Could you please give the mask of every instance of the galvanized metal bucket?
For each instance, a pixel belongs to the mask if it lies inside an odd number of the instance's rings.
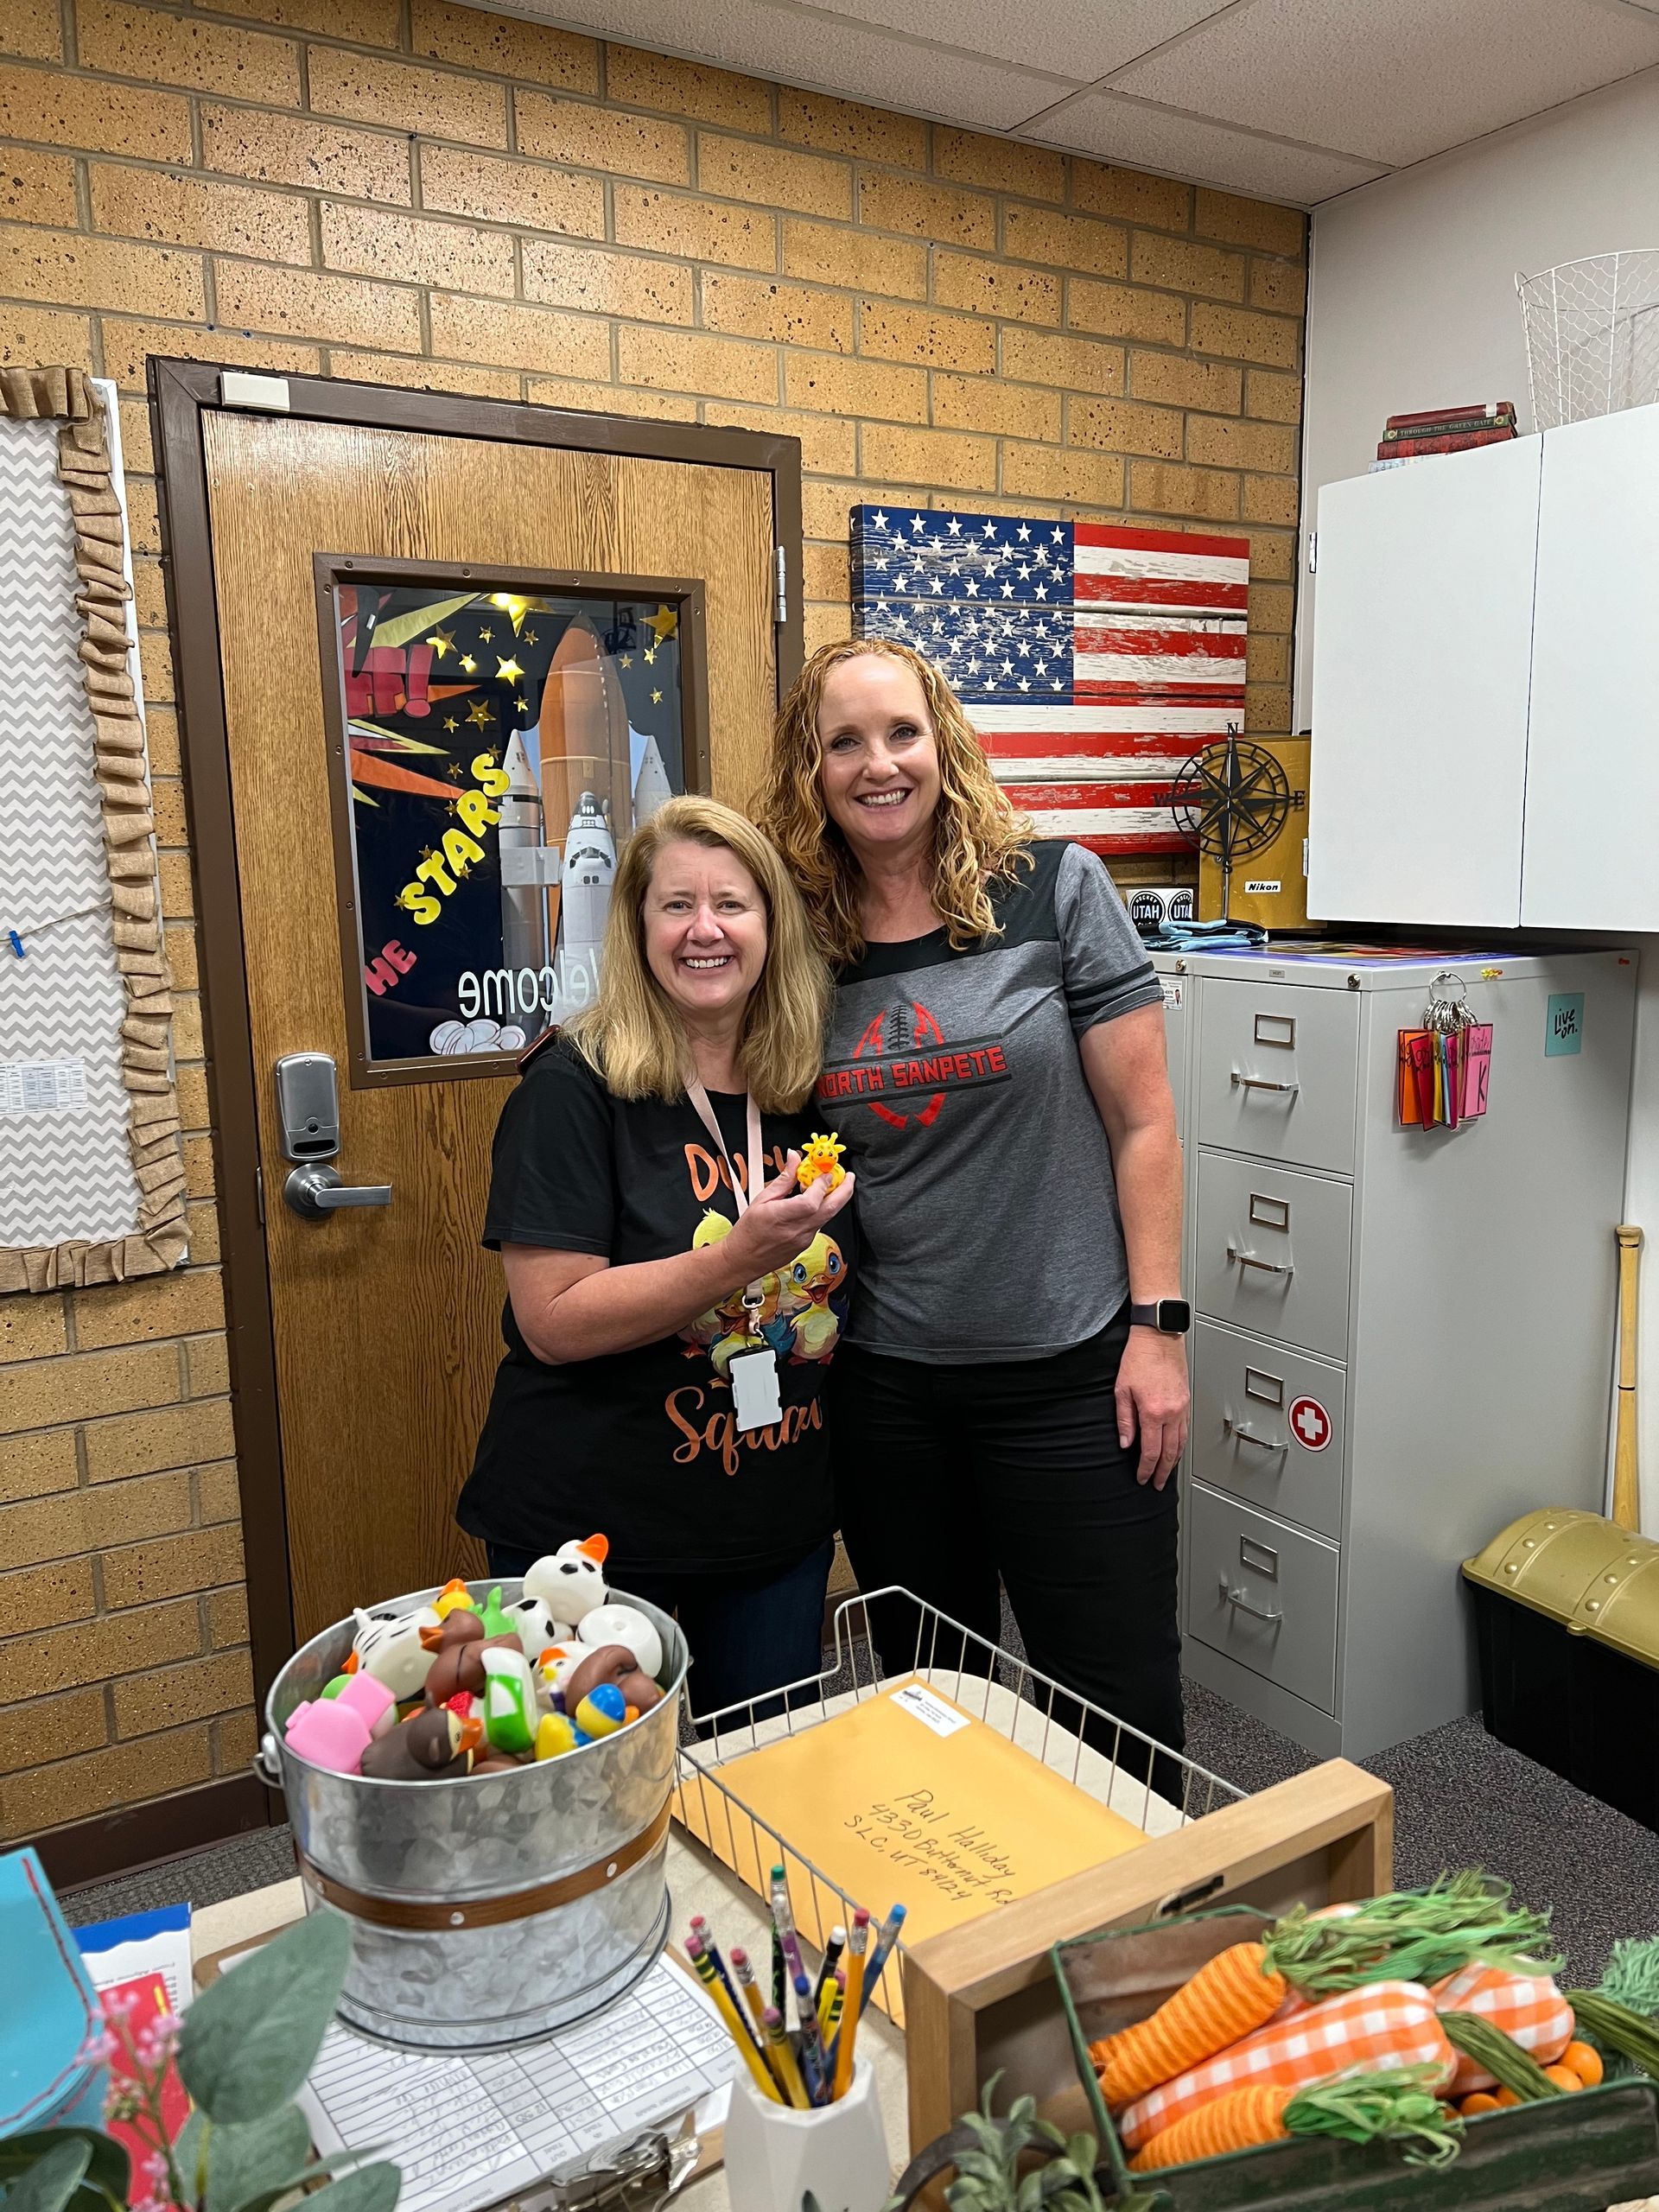
[[[639,1980],[664,1948],[670,1910],[664,1868],[687,1649],[677,1624],[645,1600],[613,1593],[649,1617],[664,1641],[664,1701],[627,1728],[557,1758],[496,1775],[442,1782],[388,1782],[325,1770],[296,1756],[283,1739],[288,1716],[343,1668],[357,1624],[345,1621],[311,1640],[283,1668],[270,1689],[257,1770],[285,1795],[309,1910],[342,1913],[352,1929],[353,1961],[339,2012],[356,2029],[390,2043],[425,2049],[480,2049],[525,2041],[595,2012]],[[412,1611],[438,1594],[426,1590],[375,1609]],[[523,1592],[518,1580],[503,1581],[508,1603]],[[468,1585],[481,1605],[492,1584]]]

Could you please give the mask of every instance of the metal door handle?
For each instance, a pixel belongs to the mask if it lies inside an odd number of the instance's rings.
[[[1233,1086],[1294,1096],[1300,1091],[1299,1083],[1274,1081],[1242,1074],[1236,1071],[1232,1071],[1230,1082]]]
[[[334,1211],[347,1208],[390,1206],[393,1196],[391,1185],[345,1185],[335,1169],[321,1162],[294,1167],[283,1183],[283,1197],[292,1210],[308,1218],[319,1218]]]
[[[1294,1263],[1279,1264],[1263,1262],[1254,1255],[1244,1252],[1230,1242],[1227,1247],[1227,1255],[1230,1262],[1235,1262],[1243,1268],[1250,1268],[1273,1274],[1291,1277],[1295,1271]]]
[[[1224,1431],[1240,1441],[1248,1443],[1265,1451],[1274,1452],[1283,1452],[1288,1448],[1285,1441],[1264,1439],[1247,1427],[1234,1422],[1230,1415],[1224,1415]]]
[[[1264,1622],[1275,1624],[1283,1619],[1282,1611],[1261,1608],[1250,1603],[1243,1592],[1230,1586],[1224,1571],[1219,1577],[1221,1592],[1230,1605]]]

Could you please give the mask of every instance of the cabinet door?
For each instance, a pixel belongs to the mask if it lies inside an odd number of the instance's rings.
[[[1422,925],[1515,927],[1521,917],[1521,845],[1527,760],[1528,692],[1541,440],[1530,438],[1433,458],[1322,488],[1319,506],[1309,817],[1308,905],[1311,918]]]
[[[1649,931],[1659,927],[1659,893],[1653,864],[1654,835],[1659,825],[1659,686],[1656,686],[1654,650],[1659,597],[1659,407],[1649,406],[1564,427],[1545,435],[1532,672],[1522,919],[1527,926]]]

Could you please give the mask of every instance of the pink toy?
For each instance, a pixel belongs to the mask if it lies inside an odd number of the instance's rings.
[[[391,1690],[380,1679],[364,1670],[352,1676],[345,1688],[329,1702],[353,1709],[360,1718],[373,1738],[381,1738],[397,1725],[397,1700]]]
[[[296,1707],[285,1725],[285,1742],[296,1755],[327,1770],[345,1773],[359,1773],[364,1753],[372,1738],[369,1722],[359,1709],[346,1703],[344,1692],[340,1697],[304,1702]]]

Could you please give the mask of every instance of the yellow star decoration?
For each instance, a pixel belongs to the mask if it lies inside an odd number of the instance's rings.
[[[462,656],[460,664],[462,671],[469,675],[476,673],[478,664],[471,655]]]
[[[415,886],[405,886],[398,893],[394,903],[404,906],[406,910],[412,911],[421,894]]]
[[[632,654],[623,654],[620,658],[620,666],[624,668],[630,668],[632,664]]]
[[[423,862],[429,862],[438,859],[439,855],[435,849],[429,846],[420,854],[420,858]]]
[[[447,632],[437,626],[426,640],[433,648],[436,658],[441,660],[448,651],[452,649],[454,642],[453,632]]]
[[[493,632],[486,628],[480,628],[479,634],[480,640],[486,645],[493,642]]]
[[[451,779],[458,782],[462,779],[463,771],[460,763],[452,761],[448,766],[445,772]]]
[[[511,683],[515,683],[525,671],[512,656],[503,659],[498,658],[498,680]]]
[[[469,721],[482,728],[487,725],[488,721],[492,718],[491,710],[486,703],[480,702],[472,708],[468,715]]]
[[[659,690],[652,690],[651,696],[652,703],[660,703],[663,698],[663,692]]]
[[[465,878],[469,873],[471,862],[463,857],[450,863],[453,874],[459,879]]]
[[[653,664],[657,657],[657,651],[655,647],[646,648],[644,657],[646,664]]]
[[[660,604],[657,613],[651,620],[648,626],[652,629],[659,644],[675,632],[677,626],[677,612]]]
[[[445,731],[449,734],[454,734],[459,729],[460,726],[459,722],[454,716],[445,718],[443,725]]]
[[[492,748],[484,753],[482,757],[489,766],[493,767],[496,766],[498,761],[498,754],[496,749]]]
[[[513,703],[516,710],[519,713],[528,715],[529,710],[525,700],[521,697],[515,697]]]
[[[531,646],[535,646],[539,642],[537,634],[532,630],[527,630],[523,634],[525,642]]]

